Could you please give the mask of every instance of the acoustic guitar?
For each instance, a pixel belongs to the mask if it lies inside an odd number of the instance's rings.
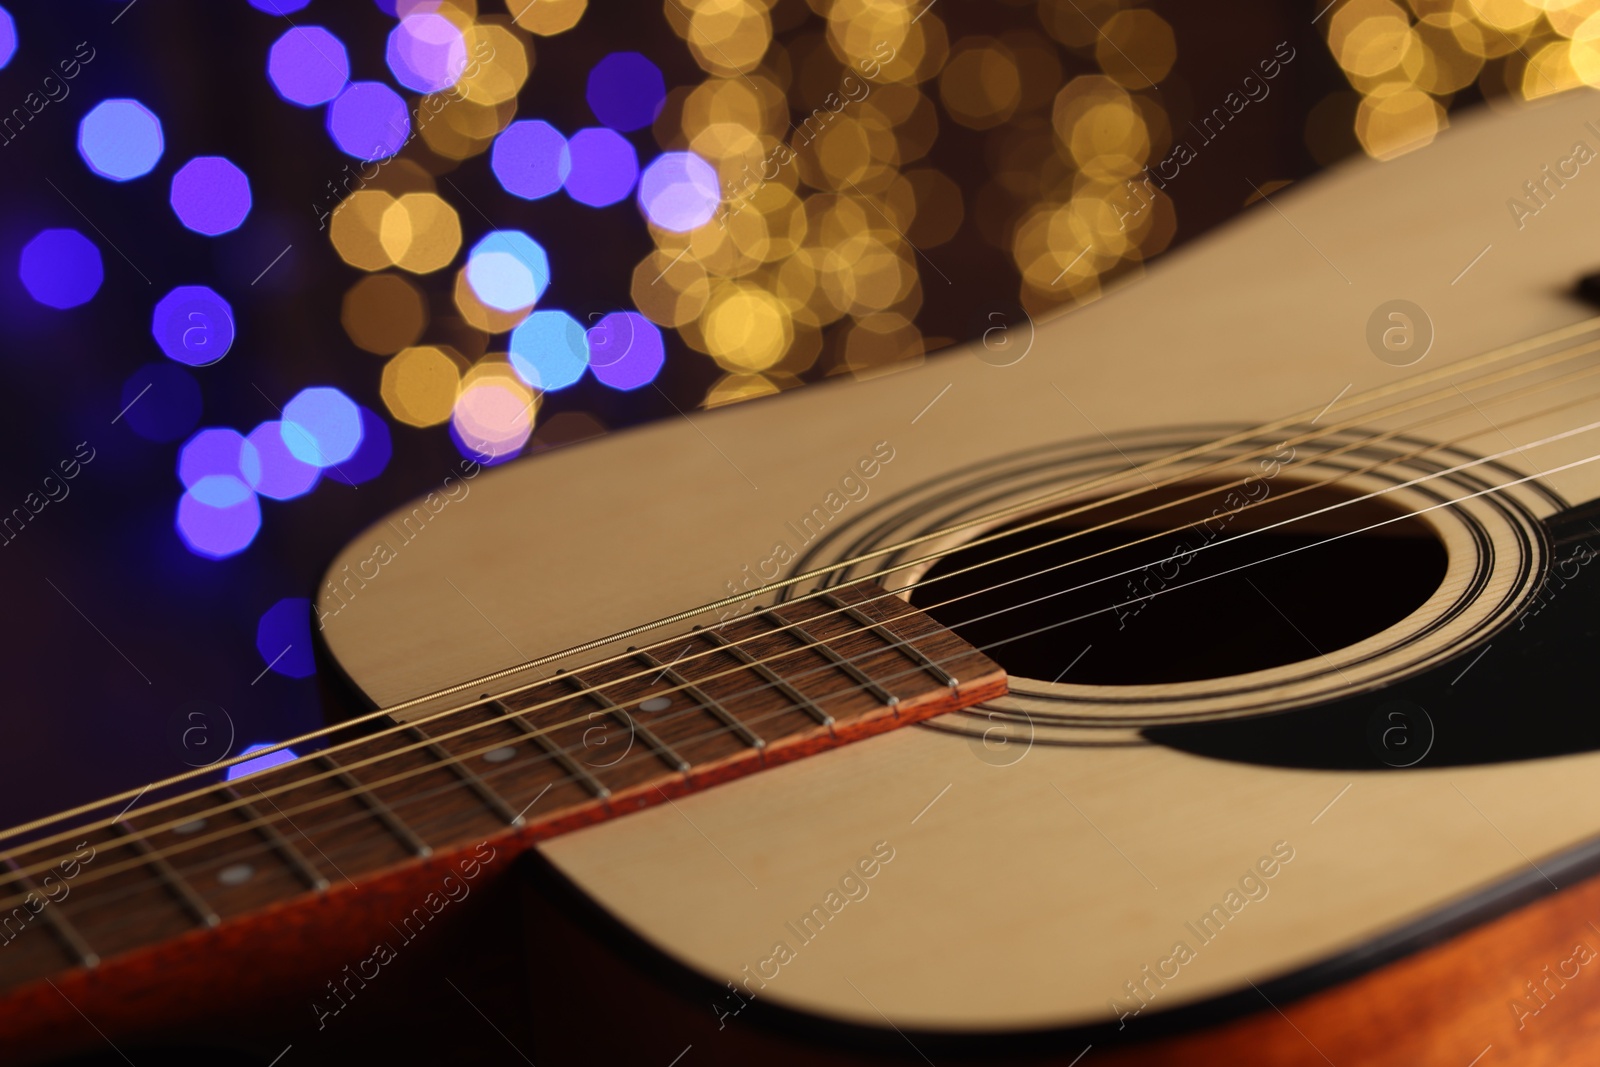
[[[1600,1009],[1600,719],[1600,507],[1600,330],[1580,280],[1600,268],[1600,100],[1585,90],[1534,106],[1469,114],[1434,145],[1389,163],[1356,161],[1258,203],[1218,235],[1165,258],[1142,279],[1047,324],[1000,307],[983,337],[903,372],[675,418],[493,469],[465,460],[422,499],[360,534],[330,566],[314,607],[327,668],[370,710],[279,745],[275,766],[224,778],[242,757],[9,830],[0,917],[0,1048],[9,1063],[211,1033],[243,1005],[261,1006],[286,1064],[317,1061],[355,1014],[400,1022],[393,973],[430,944],[474,951],[518,976],[469,988],[461,970],[410,972],[429,997],[467,1004],[502,1062],[1233,1064],[1533,1064],[1590,1062]],[[474,898],[512,901],[522,932],[462,932]]]

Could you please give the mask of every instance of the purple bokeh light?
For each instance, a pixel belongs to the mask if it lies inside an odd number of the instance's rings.
[[[231,305],[213,290],[205,286],[182,286],[172,289],[155,307],[152,318],[151,332],[163,352],[174,361],[197,367],[215,363],[227,354],[235,338],[235,328]]]
[[[639,204],[649,220],[662,229],[678,233],[690,231],[711,220],[720,202],[720,191],[717,173],[711,164],[692,152],[664,152],[647,166],[639,182]]]
[[[603,127],[593,127],[578,131],[567,144],[572,167],[565,181],[565,190],[573,199],[588,206],[601,207],[616,203],[629,195],[638,177],[637,155],[631,143],[616,131]]]
[[[466,42],[460,30],[445,16],[433,13],[406,14],[389,34],[386,50],[386,62],[397,81],[408,88],[424,93],[439,92],[454,86],[467,66]]]
[[[243,761],[228,768],[226,774],[226,780],[232,781],[294,760],[297,756],[292,749],[279,749],[254,759]],[[244,749],[239,755],[246,755],[273,747],[268,743],[253,743]]]
[[[335,387],[313,387],[302,390],[285,405],[282,412],[281,435],[290,452],[303,462],[325,467],[344,462],[354,455],[362,440],[363,429],[360,407]]]
[[[621,131],[633,131],[650,125],[658,116],[667,97],[662,73],[656,65],[639,52],[615,52],[603,58],[591,71],[587,81],[586,98],[597,119],[606,126]]]
[[[96,245],[77,230],[62,228],[43,230],[24,246],[19,261],[19,276],[25,288],[37,302],[58,309],[72,308],[87,302],[97,293],[104,279],[103,261]]]
[[[467,256],[466,279],[473,292],[482,303],[497,310],[516,311],[533,305],[543,295],[551,280],[548,257],[542,246],[527,234],[517,230],[497,230],[489,233],[474,246]]]
[[[491,168],[500,184],[507,192],[524,199],[538,199],[551,195],[560,189],[571,171],[572,163],[566,139],[550,124],[541,120],[525,120],[512,123],[495,141],[491,154]]]
[[[310,0],[248,0],[249,4],[256,9],[270,15],[283,16],[299,11],[308,6]]]
[[[180,221],[187,229],[208,236],[214,236],[234,230],[241,225],[251,210],[252,198],[249,181],[243,171],[225,157],[203,156],[192,159],[176,172],[171,182],[170,203]]]
[[[287,500],[303,495],[315,486],[321,474],[320,468],[299,459],[290,451],[284,439],[280,422],[275,420],[261,423],[245,439],[257,456],[256,462],[244,471],[247,483],[257,492],[274,500]]]
[[[0,8],[0,68],[4,68],[11,60],[16,52],[18,42],[14,22],[10,14],[4,8]]]
[[[101,101],[80,120],[77,144],[80,155],[95,173],[114,181],[127,181],[149,173],[164,153],[164,137],[160,121],[150,110],[136,100],[125,98],[114,98]]]
[[[361,442],[356,451],[349,459],[327,469],[326,473],[331,479],[350,485],[357,485],[368,481],[384,472],[392,456],[392,440],[388,426],[385,420],[363,405],[360,409],[362,432]]]
[[[178,504],[175,527],[186,547],[195,554],[208,558],[218,559],[237,554],[252,542],[260,527],[260,510],[256,494],[237,476],[214,474],[202,478],[184,493]]]
[[[286,101],[304,107],[321,105],[336,98],[349,79],[349,61],[345,45],[331,32],[320,26],[293,27],[276,40],[269,51],[268,76],[278,94]]]
[[[205,478],[221,475],[237,478],[247,485],[260,477],[260,458],[254,446],[234,429],[214,427],[202,430],[191,437],[180,449],[177,467],[178,478],[186,488],[193,489]]]
[[[663,336],[656,325],[637,312],[614,312],[605,316],[587,332],[590,356],[589,366],[595,377],[608,387],[622,391],[634,390],[653,381],[663,365],[665,357]]]
[[[311,628],[312,610],[309,599],[298,597],[282,598],[265,611],[259,619],[256,638],[256,648],[267,668],[286,677],[305,678],[315,673]],[[239,764],[234,770],[247,764]]]
[[[369,162],[393,156],[404,146],[411,134],[410,116],[404,99],[384,83],[367,81],[351,83],[328,108],[327,128],[336,145],[348,155]]]

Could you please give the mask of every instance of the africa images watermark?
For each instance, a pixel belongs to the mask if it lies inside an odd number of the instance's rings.
[[[30,886],[21,903],[6,915],[0,917],[0,948],[7,946],[25,931],[34,918],[50,904],[63,902],[70,893],[69,882],[80,874],[83,866],[95,859],[96,851],[86,840],[75,846],[73,855],[64,860],[43,877],[36,889]],[[53,881],[57,884],[53,890],[51,885]]]
[[[1263,855],[1238,879],[1237,888],[1230,886],[1219,903],[1215,903],[1195,921],[1184,923],[1185,930],[1196,942],[1192,949],[1187,940],[1179,939],[1173,945],[1169,953],[1154,964],[1144,964],[1138,976],[1125,982],[1123,988],[1127,1000],[1119,1000],[1117,995],[1107,999],[1110,1009],[1119,1022],[1119,1030],[1125,1028],[1127,1019],[1134,1017],[1156,1000],[1167,984],[1180,976],[1182,968],[1197,959],[1200,950],[1221,936],[1231,922],[1235,921],[1250,903],[1265,900],[1270,891],[1269,881],[1277,876],[1295,857],[1295,850],[1286,840],[1272,844],[1270,855]]]
[[[60,60],[57,65],[60,71],[59,79],[54,73],[45,75],[40,83],[40,90],[31,90],[23,97],[22,104],[0,118],[0,144],[8,145],[17,138],[32,119],[43,112],[50,103],[61,103],[71,94],[70,83],[97,54],[94,48],[85,41],[77,45],[71,58]]]
[[[725,1027],[727,1018],[736,1014],[770,982],[778,978],[782,968],[798,958],[799,951],[819,937],[841,914],[850,903],[864,901],[870,893],[870,882],[896,857],[896,851],[886,840],[873,843],[870,855],[861,857],[839,877],[836,889],[832,887],[805,914],[784,924],[785,932],[795,941],[792,948],[786,938],[776,941],[768,954],[753,966],[747,964],[742,971],[745,996],[741,996],[733,981],[727,983],[736,1007],[728,1011],[715,1001],[711,1006],[719,1021],[719,1030]]]
[[[0,547],[6,547],[20,535],[21,531],[51,503],[58,503],[66,499],[71,490],[68,484],[81,473],[82,468],[96,457],[96,450],[85,441],[78,444],[72,457],[60,460],[57,465],[59,477],[53,472],[43,477],[40,483],[40,491],[30,491],[24,497],[21,505],[13,508],[10,513],[0,517]]]

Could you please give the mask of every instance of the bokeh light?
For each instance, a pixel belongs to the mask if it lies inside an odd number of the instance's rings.
[[[177,466],[178,479],[186,487],[192,489],[205,478],[216,475],[225,475],[237,478],[248,485],[259,479],[261,468],[261,459],[254,445],[234,429],[215,427],[202,430],[192,436],[180,449]]]
[[[244,550],[254,539],[260,528],[260,509],[256,495],[242,479],[228,475],[208,475],[186,490],[179,501],[175,523],[178,534],[187,548],[196,555],[216,559],[226,558]]]
[[[379,223],[379,243],[387,258],[396,266],[413,273],[422,274],[442,269],[454,259],[462,240],[459,219],[455,209],[435,192],[405,193],[385,207]]]
[[[290,451],[284,438],[281,422],[275,420],[259,424],[244,440],[254,451],[257,459],[244,472],[246,482],[259,494],[277,500],[286,500],[301,496],[313,489],[322,473],[319,467],[301,460]]]
[[[405,15],[389,34],[386,51],[387,65],[399,83],[418,92],[433,93],[452,87],[461,76],[467,65],[467,45],[462,33],[455,24],[441,14],[424,12]]]
[[[311,387],[299,392],[283,408],[281,434],[291,453],[303,462],[325,468],[343,462],[354,454],[362,440],[362,421],[359,407],[335,387]]]
[[[438,346],[419,346],[402,349],[385,365],[381,382],[381,395],[387,408],[399,422],[418,427],[434,426],[449,420],[460,389],[461,357]]]
[[[157,304],[152,315],[151,332],[164,354],[174,361],[197,367],[215,363],[227,354],[235,340],[235,327],[231,305],[208,286],[179,286],[170,291]]]
[[[120,397],[120,419],[138,436],[154,442],[170,442],[187,435],[198,423],[202,413],[201,391],[193,376],[169,362],[151,362],[137,369],[125,380]]]
[[[0,68],[4,68],[11,60],[16,52],[18,42],[14,22],[11,15],[4,8],[0,8]]]
[[[231,781],[292,761],[297,758],[292,749],[280,749],[250,760],[245,760],[227,768],[226,780]],[[273,747],[267,743],[253,743],[241,751],[240,755],[245,755]],[[272,2],[272,0],[259,0],[260,3]]]
[[[284,16],[297,12],[308,6],[310,0],[247,0],[252,7],[269,15]]]
[[[567,313],[555,310],[536,311],[512,331],[509,342],[510,361],[517,374],[529,385],[546,392],[560,390],[578,382],[589,363],[588,339],[582,326]]]
[[[490,464],[508,461],[519,452],[531,436],[539,396],[525,384],[508,364],[497,362],[484,362],[477,365],[466,377],[454,407],[451,422],[452,437],[464,454],[481,462]]]
[[[526,233],[514,230],[491,231],[475,245],[468,256],[465,276],[475,296],[490,308],[508,312],[530,307],[542,296],[551,281],[548,257],[543,247]]]
[[[103,101],[90,110],[80,122],[77,142],[80,155],[95,173],[114,181],[127,181],[149,173],[161,158],[164,150],[163,130],[159,119],[141,103],[132,99],[114,98]]]
[[[176,172],[171,183],[170,202],[181,223],[190,230],[208,236],[214,236],[234,230],[243,223],[252,206],[250,184],[245,173],[225,157],[203,156],[192,159]]]
[[[309,598],[289,597],[277,601],[259,617],[256,634],[256,647],[265,668],[290,678],[307,678],[316,672],[311,630],[312,608]],[[230,772],[239,770],[254,761],[247,761],[230,768]]]
[[[399,152],[411,135],[411,118],[404,99],[382,82],[352,82],[330,105],[327,115],[327,129],[340,150],[355,158],[369,162],[387,158]]]
[[[540,199],[560,190],[573,166],[566,139],[552,125],[540,120],[527,120],[512,123],[495,141],[491,155],[491,168],[500,184],[507,192],[524,199]]]
[[[629,196],[638,177],[637,155],[629,140],[609,128],[597,127],[578,131],[568,142],[570,169],[565,181],[565,190],[573,199],[588,206],[601,207],[616,203]]]
[[[349,79],[349,61],[345,45],[328,30],[318,26],[292,27],[274,42],[269,52],[268,76],[276,91],[284,100],[302,107],[316,106],[335,100]]]
[[[389,355],[417,342],[426,328],[429,320],[426,298],[415,284],[396,274],[377,274],[362,278],[346,293],[342,305],[341,322],[352,342],[364,350],[380,355]]]
[[[541,0],[535,3],[514,2],[510,5],[516,25],[536,35],[551,36],[565,32],[575,26],[586,10],[588,0]]]
[[[638,312],[613,312],[602,317],[587,333],[591,370],[597,379],[611,388],[625,391],[638,388],[653,381],[663,365],[665,357],[664,343],[660,329]]]
[[[586,90],[586,100],[597,119],[606,126],[624,132],[640,129],[650,125],[658,117],[666,98],[665,84],[660,69],[639,52],[617,52],[604,57],[589,73]]]
[[[715,168],[692,152],[664,152],[647,166],[639,180],[639,204],[651,223],[669,232],[682,233],[698,228],[712,219],[721,200],[720,184]]]
[[[67,309],[84,304],[97,293],[104,279],[103,262],[97,246],[80,232],[69,228],[43,230],[25,245],[19,258],[19,277],[34,300],[49,307]]]
[[[386,469],[393,453],[391,433],[384,419],[369,409],[361,406],[362,437],[356,452],[348,459],[327,470],[330,479],[349,485],[358,485],[377,477]]]

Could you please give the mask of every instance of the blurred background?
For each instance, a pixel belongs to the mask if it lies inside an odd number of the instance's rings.
[[[84,0],[75,4],[9,3],[0,15],[0,587],[6,607],[0,809],[12,823],[295,735],[350,711],[318,684],[310,601],[333,554],[361,529],[471,459],[501,463],[682,412],[750,401],[825,378],[893,374],[1000,324],[1067,313],[1276,190],[1356,153],[1386,160],[1429,143],[1464,106],[1520,106],[1600,79],[1600,0],[1235,0],[629,0]],[[582,522],[549,500],[543,522]]]

